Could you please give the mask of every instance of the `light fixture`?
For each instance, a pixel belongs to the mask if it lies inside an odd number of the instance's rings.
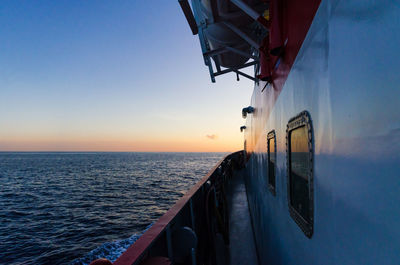
[[[243,108],[242,111],[242,117],[245,118],[247,117],[247,114],[253,113],[255,109],[253,107],[249,106],[247,108]]]

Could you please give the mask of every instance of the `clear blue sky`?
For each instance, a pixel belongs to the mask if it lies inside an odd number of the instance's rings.
[[[241,108],[249,104],[253,83],[244,79],[238,82],[233,74],[218,78],[216,84],[212,84],[202,58],[197,36],[192,35],[177,1],[173,0],[152,1],[1,1],[0,9],[0,150],[77,150],[172,151],[234,151],[242,148],[242,137],[238,128],[245,122],[241,117]]]

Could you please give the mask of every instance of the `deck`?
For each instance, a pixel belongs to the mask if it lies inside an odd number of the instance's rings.
[[[229,220],[230,252],[230,265],[241,264],[258,264],[257,254],[252,226],[248,204],[245,185],[243,177],[243,170],[239,171],[235,171],[230,182],[229,188],[227,191],[229,215]]]

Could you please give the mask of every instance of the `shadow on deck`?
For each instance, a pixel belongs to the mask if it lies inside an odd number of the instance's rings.
[[[243,177],[243,170],[238,171],[234,171],[227,190],[227,194],[229,217],[229,232],[230,242],[229,251],[230,263],[231,265],[240,264],[258,264],[257,254],[251,220],[248,204],[245,185]]]

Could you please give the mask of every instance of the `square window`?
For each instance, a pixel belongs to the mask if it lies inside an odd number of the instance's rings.
[[[314,209],[313,204],[313,139],[312,137],[313,133],[311,121],[309,113],[305,111],[289,121],[287,128],[287,152],[288,198],[290,214],[303,231],[308,237],[311,237],[313,232],[313,213]]]

